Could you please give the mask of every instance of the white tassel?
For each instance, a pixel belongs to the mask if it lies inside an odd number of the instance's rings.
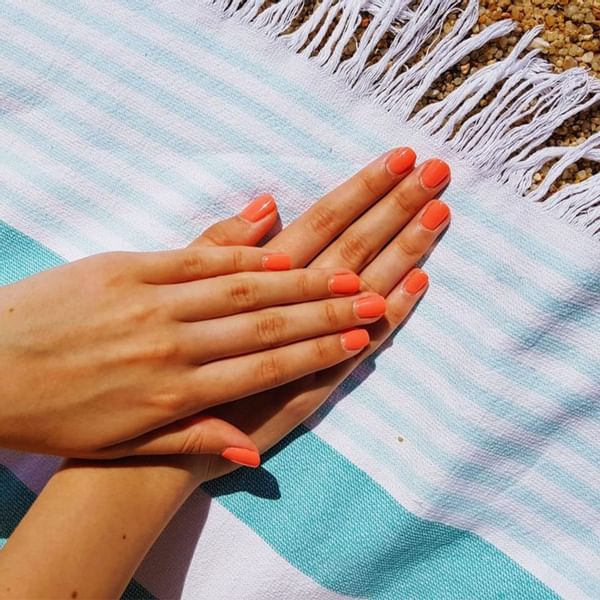
[[[414,8],[412,0],[322,0],[294,32],[285,33],[306,5],[306,0],[282,0],[265,8],[265,0],[211,0],[225,15],[253,25],[271,37],[280,37],[291,50],[302,55],[385,108],[402,121],[428,133],[451,148],[481,174],[511,188],[529,201],[542,202],[549,211],[600,239],[600,176],[596,175],[583,182],[567,186],[545,199],[566,168],[583,158],[600,163],[600,133],[577,146],[540,148],[566,120],[600,102],[600,82],[578,67],[556,75],[547,61],[539,57],[539,50],[530,48],[541,32],[540,27],[525,32],[509,56],[472,73],[463,84],[442,100],[426,106],[414,114],[415,108],[435,81],[464,58],[490,41],[513,32],[514,23],[509,20],[496,22],[475,35],[469,35],[479,16],[479,0],[469,0],[461,11],[462,0],[423,0]],[[373,15],[352,56],[344,59],[344,50],[358,29],[363,12]],[[390,33],[394,36],[387,48],[375,62],[368,64],[378,43]],[[535,175],[551,161],[555,161],[538,187],[531,190]],[[445,24],[450,14],[458,14],[452,30],[443,35]],[[483,108],[480,101],[492,94],[492,98]],[[424,55],[411,65],[419,52]]]

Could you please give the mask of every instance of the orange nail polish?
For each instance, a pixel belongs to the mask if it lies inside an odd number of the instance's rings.
[[[329,286],[330,291],[335,294],[350,294],[358,292],[360,288],[360,279],[355,273],[344,273],[335,275],[330,279]]]
[[[437,188],[447,181],[450,175],[450,168],[447,163],[439,159],[434,159],[427,162],[421,174],[421,182],[425,188],[432,189]]]
[[[389,171],[396,175],[400,175],[405,173],[413,168],[417,158],[415,153],[411,148],[405,147],[395,151],[388,157],[387,164]]]
[[[448,206],[443,202],[439,200],[432,200],[427,206],[421,217],[421,223],[427,230],[436,230],[448,217],[450,212]]]
[[[221,454],[222,457],[231,462],[245,466],[256,468],[260,465],[260,456],[257,451],[241,448],[231,447],[224,450]]]
[[[265,194],[260,196],[247,205],[245,209],[240,214],[241,217],[246,220],[252,222],[256,222],[268,215],[274,210],[276,206],[274,198],[269,194]]]
[[[405,291],[410,294],[416,294],[422,290],[426,286],[428,282],[428,275],[423,271],[417,269],[412,271],[406,278],[403,285]]]
[[[291,267],[291,258],[289,255],[282,253],[273,253],[267,255],[262,258],[262,263],[264,268],[268,270],[275,271],[289,270]]]
[[[383,297],[378,295],[374,295],[359,299],[354,302],[354,310],[356,315],[360,318],[374,318],[382,316],[386,310],[386,303]]]
[[[363,329],[356,329],[345,332],[341,336],[341,341],[345,350],[352,351],[360,350],[368,345],[370,340],[369,333]]]

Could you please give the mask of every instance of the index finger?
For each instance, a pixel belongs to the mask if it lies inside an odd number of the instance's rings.
[[[389,151],[372,162],[332,191],[328,193],[307,211],[265,245],[287,253],[292,257],[292,267],[300,267],[306,265],[355,220],[413,170],[416,160],[416,154],[412,149],[404,147]]]

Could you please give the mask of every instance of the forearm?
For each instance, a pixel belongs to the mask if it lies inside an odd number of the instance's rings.
[[[182,503],[201,481],[189,456],[150,460],[130,459],[111,462],[69,461],[52,478],[0,553],[0,596],[4,598],[118,598],[147,551]]]

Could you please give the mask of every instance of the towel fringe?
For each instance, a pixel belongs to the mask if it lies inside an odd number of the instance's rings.
[[[600,81],[580,67],[557,74],[534,46],[543,28],[537,27],[523,34],[508,56],[473,73],[456,89],[443,99],[419,109],[419,104],[436,79],[491,40],[510,34],[516,26],[511,20],[503,20],[490,25],[476,35],[470,35],[479,15],[478,0],[440,0],[421,1],[416,7],[411,0],[323,0],[305,14],[307,0],[283,0],[267,6],[267,0],[210,0],[226,15],[252,25],[271,37],[280,37],[291,50],[305,57],[328,73],[336,75],[362,95],[368,97],[405,122],[425,131],[465,160],[483,176],[508,186],[528,201],[540,202],[547,210],[600,240],[600,174],[550,193],[552,186],[566,169],[581,159],[600,162],[600,134],[593,135],[577,146],[541,147],[564,122],[600,102]],[[357,30],[366,12],[372,17],[357,43]],[[547,176],[534,188],[535,175],[552,163]],[[450,31],[446,31],[448,18],[452,12],[458,16]],[[385,51],[378,53],[377,48],[385,35],[389,38]],[[290,32],[291,25],[301,14],[302,22]],[[347,49],[353,40],[356,47],[348,57]]]

